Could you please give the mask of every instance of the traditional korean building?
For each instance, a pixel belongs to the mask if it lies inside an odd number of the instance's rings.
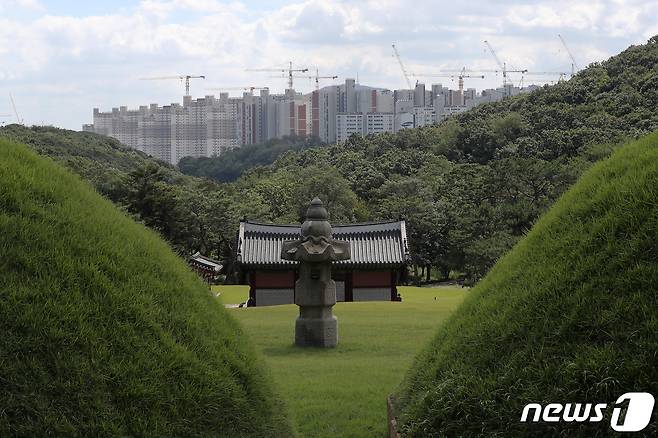
[[[351,256],[349,260],[335,262],[332,267],[332,277],[336,283],[337,301],[400,300],[396,286],[406,279],[406,265],[409,259],[409,253],[405,221],[395,221],[363,223],[345,225],[332,225],[334,239],[350,242]],[[250,286],[249,298],[250,304],[258,306],[294,303],[295,283],[297,277],[296,262],[281,259],[281,250],[283,241],[300,239],[301,225],[291,225],[264,224],[250,221],[241,221],[239,230],[237,260],[241,282]]]
[[[189,257],[189,263],[193,270],[197,272],[200,276],[206,280],[206,281],[210,282],[215,281],[221,270],[222,265],[219,261],[202,255],[198,252]]]

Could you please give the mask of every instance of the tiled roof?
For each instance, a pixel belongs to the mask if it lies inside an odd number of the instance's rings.
[[[221,270],[222,266],[221,262],[211,258],[202,255],[198,252],[190,256],[190,262],[195,263],[204,267],[218,272]]]
[[[335,265],[350,267],[391,267],[403,265],[409,257],[406,230],[406,225],[404,221],[390,221],[341,225],[332,225],[333,238],[350,242],[351,260],[335,262]],[[299,239],[301,234],[301,225],[291,225],[265,224],[248,221],[241,221],[240,226],[238,248],[238,261],[242,266],[283,267],[296,264],[296,262],[281,259],[280,255],[283,241]]]

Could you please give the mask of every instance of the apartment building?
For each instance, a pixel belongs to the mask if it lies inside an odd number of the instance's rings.
[[[346,141],[352,134],[364,135],[364,114],[360,113],[342,113],[336,115],[336,141],[340,143]]]
[[[182,104],[140,106],[136,111],[123,106],[104,112],[93,109],[93,124],[83,125],[83,130],[113,137],[130,147],[140,150],[163,161],[175,164],[185,156],[199,157],[219,155],[229,149],[291,135],[303,137],[314,136],[327,143],[342,142],[354,134],[364,135],[398,131],[405,128],[427,126],[483,103],[495,101],[537,88],[533,86],[523,89],[507,84],[501,88],[484,90],[478,94],[475,89],[452,90],[440,84],[433,84],[427,89],[423,83],[417,83],[413,89],[390,90],[362,85],[348,78],[342,84],[327,86],[304,95],[289,88],[284,94],[271,94],[267,88],[261,89],[259,96],[247,91],[240,97],[230,97],[227,93],[195,99],[185,95]]]

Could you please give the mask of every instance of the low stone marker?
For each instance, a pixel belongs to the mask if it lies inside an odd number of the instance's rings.
[[[395,414],[392,396],[387,396],[387,420],[388,438],[400,438],[400,435],[397,429],[397,420]]]
[[[299,278],[295,285],[295,303],[300,307],[295,329],[295,345],[300,346],[335,347],[338,341],[337,328],[337,320],[332,313],[332,308],[336,302],[336,288],[335,283],[331,278],[331,262],[341,260],[346,260],[350,258],[350,249],[349,242],[339,241],[332,239],[332,230],[328,218],[328,214],[320,199],[316,197],[312,201],[306,213],[306,218],[301,228],[301,240],[283,242],[281,258],[299,262]]]

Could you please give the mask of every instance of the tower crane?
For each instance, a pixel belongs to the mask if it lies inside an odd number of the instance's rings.
[[[402,61],[395,45],[396,44],[392,44],[392,48],[395,56],[399,64],[403,74],[405,80],[407,84],[409,89],[413,89],[409,76],[406,70]]]
[[[528,72],[524,73],[524,75],[535,76],[558,76],[558,81],[562,81],[569,73],[565,72],[540,72],[530,71],[532,72]]]
[[[507,73],[526,73],[528,69],[516,70],[508,70],[505,62],[501,62],[495,51],[491,45],[486,39],[484,42],[490,52],[498,65],[502,69],[503,81],[503,86],[507,85]]]
[[[459,90],[461,92],[463,92],[464,86],[464,78],[469,78],[484,79],[485,75],[476,75],[464,74],[468,71],[464,68],[458,71],[456,70],[451,72],[454,73],[458,72],[458,74],[412,74],[412,76],[417,77],[442,77],[454,79],[454,78],[458,78]]]
[[[571,76],[575,75],[575,70],[579,70],[579,68],[575,59],[575,58],[570,50],[567,45],[565,40],[564,39],[560,34],[557,35],[568,54],[571,59],[572,62],[571,67]]]
[[[190,96],[190,79],[206,79],[205,75],[177,75],[175,76],[152,77],[146,78],[140,78],[140,80],[163,80],[174,79],[185,80],[185,96]]]
[[[217,91],[221,91],[242,90],[249,90],[250,93],[253,93],[254,90],[258,90],[269,89],[268,87],[252,86],[245,86],[243,87],[220,87],[206,88],[206,90]]]
[[[309,68],[293,69],[292,62],[290,60],[288,69],[271,68],[251,69],[247,69],[244,71],[259,72],[279,72],[288,74],[288,88],[293,90],[293,72],[307,72]]]
[[[319,73],[318,69],[316,69],[316,74],[314,75],[302,75],[294,76],[294,78],[300,78],[314,80],[315,84],[315,89],[319,91],[319,80],[322,79],[329,79],[333,80],[338,78],[338,76],[337,75],[329,76],[320,76]],[[271,76],[274,78],[278,78],[283,77],[285,76]]]
[[[329,79],[334,80],[338,78],[338,76],[337,75],[329,76],[321,76],[319,75],[319,71],[320,70],[316,69],[316,74],[313,76],[302,76],[302,77],[315,80],[315,91],[319,90],[319,80],[322,79]]]
[[[19,117],[15,103],[15,102],[11,93],[9,95],[13,110],[16,120],[19,125],[21,125],[23,124],[23,120]]]

